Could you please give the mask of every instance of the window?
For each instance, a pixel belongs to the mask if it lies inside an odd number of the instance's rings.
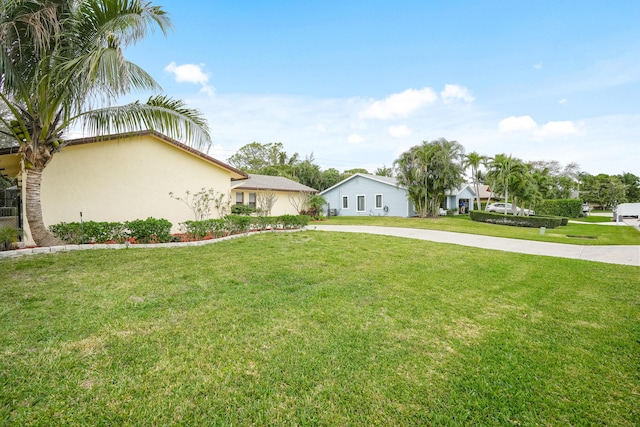
[[[240,205],[244,204],[244,193],[242,192],[237,192],[236,195],[236,205]]]
[[[349,207],[349,200],[348,196],[342,196],[342,209],[348,209]]]
[[[358,195],[357,198],[357,211],[361,212],[365,211],[365,196],[363,195]]]
[[[249,206],[254,209],[256,208],[256,193],[249,193]]]
[[[375,197],[375,208],[378,209],[382,209],[383,207],[383,195],[381,194],[376,194]]]

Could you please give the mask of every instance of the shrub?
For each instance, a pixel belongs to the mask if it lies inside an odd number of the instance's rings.
[[[156,242],[158,243],[171,241],[171,232],[172,223],[165,219],[157,219],[150,217],[145,220],[137,220],[125,222],[125,225],[129,232],[129,236],[133,238],[140,243],[145,243]]]
[[[223,234],[224,228],[224,224],[223,220],[217,219],[205,219],[207,220],[195,221],[186,221],[181,224],[188,238],[198,240],[202,239],[208,236],[215,237],[219,237]]]
[[[542,227],[551,228],[555,228],[561,225],[566,225],[568,219],[555,216],[522,216],[506,215],[499,213],[493,213],[474,210],[475,211],[470,211],[470,218],[474,221],[494,224],[536,228]]]
[[[264,230],[268,228],[273,225],[273,218],[268,216],[259,216],[251,219],[253,220],[251,222],[252,228],[260,230]]]
[[[124,241],[127,236],[125,225],[118,222],[102,222],[88,221],[81,223],[77,222],[56,224],[49,227],[50,230],[55,236],[69,244],[77,244],[89,242],[102,243],[114,240],[120,242]]]
[[[225,230],[230,234],[246,232],[249,228],[251,222],[251,218],[247,216],[235,215],[227,215],[224,220],[225,224]]]
[[[5,251],[13,249],[13,248],[19,237],[21,233],[20,230],[14,227],[2,227],[0,230],[0,251]]]
[[[543,215],[559,216],[571,218],[579,218],[583,212],[583,205],[581,199],[557,199],[555,200],[544,200],[539,204],[536,205],[536,213]]]
[[[243,215],[247,216],[255,212],[255,209],[248,205],[244,205],[240,204],[239,205],[235,205],[231,207],[231,213],[234,215]]]

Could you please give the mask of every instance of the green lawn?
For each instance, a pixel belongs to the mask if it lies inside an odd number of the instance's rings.
[[[297,233],[267,233],[206,246],[167,249],[82,251],[0,260],[0,425],[396,425],[637,425],[640,415],[640,376],[638,368],[640,325],[640,268],[508,253],[383,236],[306,231]]]
[[[467,214],[458,216],[431,218],[408,218],[377,216],[350,217],[344,216],[332,217],[323,223],[334,225],[366,225],[430,229],[528,240],[585,245],[640,245],[640,232],[632,227],[624,226],[607,226],[595,224],[570,224],[553,229],[547,229],[545,234],[541,236],[539,228],[528,228],[499,225],[476,222],[471,220]]]

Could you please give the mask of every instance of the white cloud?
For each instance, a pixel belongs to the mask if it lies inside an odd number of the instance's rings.
[[[536,63],[538,64],[534,64],[533,67],[535,69],[541,69],[543,68],[543,64],[541,63]]]
[[[359,134],[354,134],[356,133],[352,134],[348,137],[348,142],[351,144],[357,144],[361,143],[365,141],[365,138]]]
[[[467,102],[473,102],[475,98],[472,96],[466,87],[452,84],[446,84],[444,90],[440,94],[442,98],[445,103],[449,103],[453,102],[457,100],[461,100]]]
[[[200,84],[202,87],[200,92],[206,94],[211,98],[215,93],[215,87],[208,85],[209,75],[202,70],[204,66],[202,63],[201,65],[189,64],[178,65],[174,62],[172,62],[164,68],[165,71],[174,75],[176,82],[181,83],[185,82],[187,83]]]
[[[525,116],[515,117],[514,116],[504,119],[498,123],[500,132],[532,131],[532,135],[539,137],[543,137],[566,136],[578,134],[579,131],[575,124],[571,121],[551,121],[539,127],[534,120],[529,116]]]
[[[389,135],[395,138],[401,138],[406,137],[411,135],[412,133],[411,129],[404,125],[399,125],[401,126],[392,126],[388,128]]]
[[[520,131],[533,130],[537,128],[537,124],[535,122],[529,115],[516,117],[512,116],[504,119],[499,122],[499,128],[500,132],[507,132]]]
[[[558,102],[559,104],[564,105],[567,103],[567,100],[563,98],[564,99],[560,99]]]
[[[578,130],[572,121],[551,121],[542,126],[536,133],[537,135],[542,136],[564,136],[577,134]]]
[[[174,62],[172,62],[163,69],[175,76],[175,80],[179,83],[185,82],[204,85],[208,84],[209,76],[205,73],[202,70],[203,65],[188,64],[178,65]]]
[[[434,103],[437,99],[437,94],[431,89],[426,87],[420,90],[412,89],[408,89],[403,92],[390,95],[383,100],[375,101],[367,108],[360,113],[360,118],[389,119],[401,117],[406,117],[410,115],[414,112],[427,105]]]

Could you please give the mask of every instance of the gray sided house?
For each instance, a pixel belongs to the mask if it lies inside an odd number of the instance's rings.
[[[461,188],[457,188],[452,191],[446,192],[444,204],[444,209],[449,210],[454,210],[463,213],[461,210],[464,202],[465,213],[472,209],[472,206],[476,204],[475,199],[476,195],[472,184],[463,184]]]
[[[413,205],[408,199],[406,188],[398,187],[396,178],[357,173],[320,193],[325,199],[327,203],[326,209],[331,209],[332,215],[347,216],[384,216],[411,217],[416,215]]]

